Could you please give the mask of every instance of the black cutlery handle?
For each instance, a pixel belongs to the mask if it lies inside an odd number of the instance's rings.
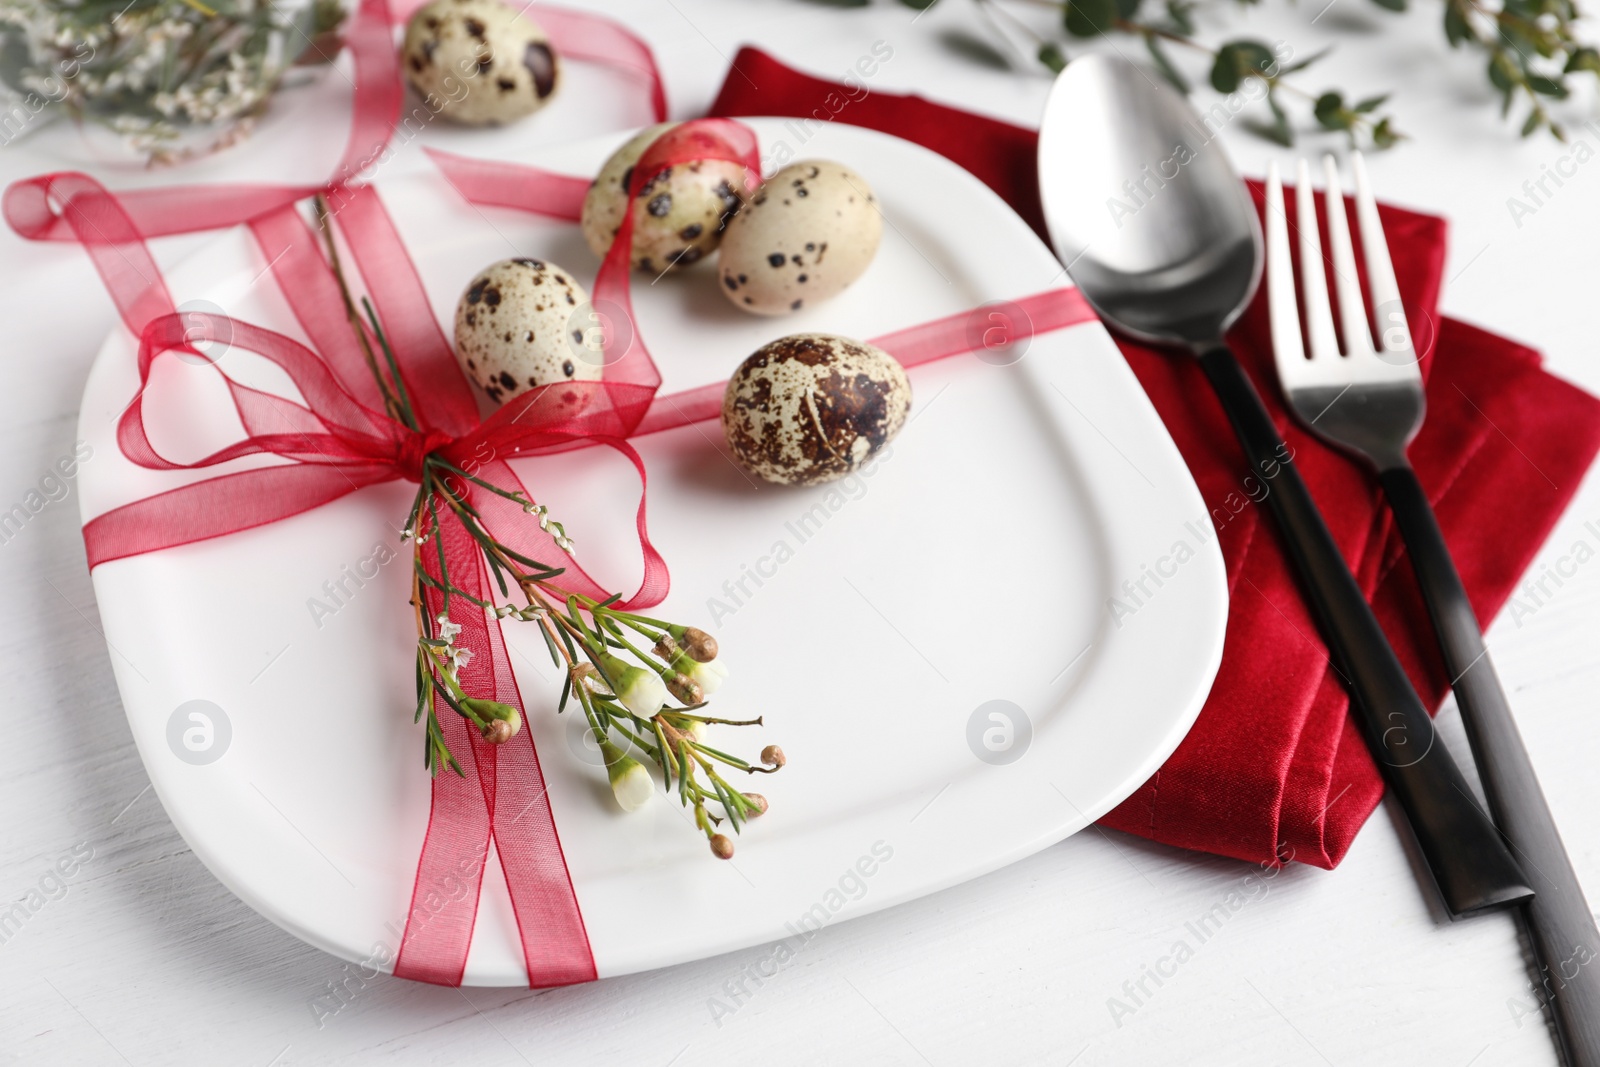
[[[1502,838],[1478,804],[1445,746],[1437,741],[1432,722],[1391,647],[1294,464],[1293,458],[1250,380],[1230,350],[1219,345],[1201,353],[1200,363],[1227,414],[1283,534],[1287,547],[1334,658],[1333,663],[1344,678],[1375,759],[1406,814],[1423,857],[1452,916],[1525,899],[1533,892]]]
[[[1600,1067],[1600,937],[1482,639],[1481,629],[1425,493],[1409,464],[1380,472],[1380,479],[1432,618],[1493,818],[1513,847],[1536,892],[1524,915],[1540,966],[1541,1000],[1551,1002],[1571,1067]]]

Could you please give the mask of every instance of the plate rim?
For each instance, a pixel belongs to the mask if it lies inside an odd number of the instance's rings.
[[[1229,601],[1226,569],[1214,529],[1195,554],[1205,560],[1196,570],[1213,587],[1201,598],[1212,607],[1212,617],[1194,632],[1197,638],[1208,637],[1195,682],[1158,745],[1147,747],[1145,756],[1124,775],[1120,785],[1047,830],[935,879],[920,878],[916,887],[870,896],[838,917],[841,922],[926,896],[1007,866],[1071,836],[1132,795],[1161,766],[1188,734],[1203,707],[1222,661]],[[184,807],[164,789],[164,775],[150,769],[162,762],[158,753],[152,760],[128,696],[132,683],[118,657],[111,656],[118,687],[147,774],[175,827],[213,875],[251,908],[300,939],[351,963],[369,960],[272,905],[270,899],[215,858],[182,813]],[[1200,503],[1201,522],[1211,522],[1199,490],[1176,445],[1119,352],[1116,357],[1136,396],[1127,398],[1143,404],[1160,433],[1160,447],[1174,462],[1171,471],[1181,473],[1181,487]],[[839,124],[853,134],[895,142],[899,149],[909,149],[961,175],[977,194],[993,199],[1048,253],[1048,249],[980,179],[921,145],[877,131]],[[79,430],[91,415],[88,405],[102,367],[131,342],[127,331],[118,325],[96,354],[80,407]],[[620,970],[601,968],[603,978],[712,956],[765,941],[736,936],[736,944],[713,944],[693,955]],[[623,131],[561,146],[548,153],[557,157],[617,143],[635,131]],[[474,974],[470,967],[464,985],[521,985],[526,976],[516,976],[514,981]],[[376,182],[381,193],[386,185],[426,181],[426,172],[410,171]],[[197,259],[225,235],[226,230],[196,249],[168,273],[178,275],[190,259]],[[1114,346],[1098,321],[1069,329],[1100,331],[1107,345]],[[749,117],[741,120],[758,124],[784,122],[781,117]],[[87,523],[88,495],[79,493],[80,517]],[[98,598],[102,593],[102,567],[92,571]],[[1092,522],[1101,526],[1106,516],[1094,515]]]

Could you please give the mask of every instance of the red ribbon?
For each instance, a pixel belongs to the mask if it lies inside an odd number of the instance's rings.
[[[724,383],[659,397],[660,376],[634,324],[628,285],[633,212],[628,212],[595,281],[595,306],[624,330],[608,330],[603,381],[552,385],[520,395],[480,422],[475,398],[433,316],[420,280],[375,191],[350,182],[386,152],[402,96],[386,2],[364,0],[346,40],[354,56],[357,84],[351,135],[335,177],[324,186],[212,185],[146,190],[114,196],[85,174],[61,173],[15,183],[3,198],[7,222],[28,239],[77,241],[86,247],[128,327],[138,338],[139,391],[117,425],[119,446],[132,462],[151,469],[194,471],[245,460],[249,465],[134,502],[92,519],[84,529],[90,565],[250,529],[311,510],[364,487],[397,478],[418,481],[424,456],[435,455],[507,490],[523,489],[506,459],[603,443],[631,461],[642,482],[636,520],[643,564],[640,586],[625,606],[648,607],[666,596],[669,574],[646,532],[645,466],[626,438],[717,416]],[[459,986],[466,965],[489,848],[496,848],[516,916],[531,987],[591,981],[595,965],[528,730],[501,747],[488,744],[440,699],[434,712],[464,774],[442,772],[434,778],[431,813],[395,972],[402,977]],[[301,400],[254,390],[217,368],[244,429],[244,437],[196,459],[168,459],[151,441],[143,419],[143,399],[155,358],[170,351],[202,358],[208,340],[255,353],[283,369]],[[178,312],[145,241],[150,237],[226,226],[246,222],[310,344],[222,316]],[[910,366],[999,342],[1091,320],[1094,314],[1075,290],[1056,290],[891,334],[874,342]],[[317,240],[293,204],[320,191],[337,206],[334,218],[381,320],[421,430],[391,419]],[[449,178],[469,199],[576,220],[589,180],[432,153]],[[591,16],[542,7],[536,13],[562,53],[639,71],[647,81],[658,120],[666,107],[649,48],[624,29]],[[759,177],[757,142],[749,128],[727,120],[700,120],[678,126],[651,145],[634,170],[630,195],[665,167],[695,159],[732,160]],[[497,618],[456,596],[447,613],[462,629],[456,640],[476,654],[458,673],[466,690],[523,709]],[[607,593],[514,503],[467,482],[462,489],[497,538],[528,557],[566,564],[563,585],[599,599]],[[493,602],[494,587],[477,542],[448,514],[435,530],[454,583],[479,599]],[[445,611],[441,594],[423,593],[429,615]],[[438,579],[437,552],[422,553],[426,571]]]

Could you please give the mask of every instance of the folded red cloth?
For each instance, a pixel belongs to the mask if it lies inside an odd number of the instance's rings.
[[[1294,576],[1275,525],[1249,497],[1247,465],[1195,362],[1133,344],[1118,342],[1186,459],[1211,511],[1226,562],[1232,598],[1221,669],[1195,726],[1166,764],[1102,823],[1165,843],[1260,862],[1289,858],[1327,868],[1337,865],[1382,795],[1383,785]],[[1536,351],[1437,314],[1447,226],[1438,218],[1384,206],[1382,214],[1400,287],[1428,379],[1428,419],[1410,453],[1481,620],[1495,616],[1568,502],[1600,446],[1600,401],[1541,370]],[[711,114],[807,116],[871,127],[922,144],[964,166],[1001,195],[1046,240],[1036,180],[1036,132],[910,96],[850,88],[796,72],[754,48],[741,49]],[[1260,293],[1233,336],[1235,347],[1284,433],[1303,475],[1426,704],[1435,709],[1449,690],[1419,591],[1370,474],[1288,420],[1273,374],[1264,299]]]

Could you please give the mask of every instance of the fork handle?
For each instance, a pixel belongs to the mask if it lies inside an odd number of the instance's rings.
[[[1540,965],[1540,977],[1545,987],[1537,999],[1551,1002],[1571,1067],[1600,1067],[1600,937],[1481,636],[1481,630],[1430,503],[1409,462],[1379,474],[1434,625],[1491,812],[1523,863],[1536,894],[1522,913]]]
[[[1363,726],[1370,750],[1405,812],[1421,852],[1451,915],[1457,916],[1527,898],[1532,891],[1502,838],[1477,803],[1445,746],[1437,742],[1432,721],[1385,636],[1293,462],[1293,458],[1246,373],[1226,345],[1218,345],[1201,351],[1199,361],[1233,427],[1254,474],[1268,487],[1266,496],[1339,670],[1352,694],[1352,706]]]

